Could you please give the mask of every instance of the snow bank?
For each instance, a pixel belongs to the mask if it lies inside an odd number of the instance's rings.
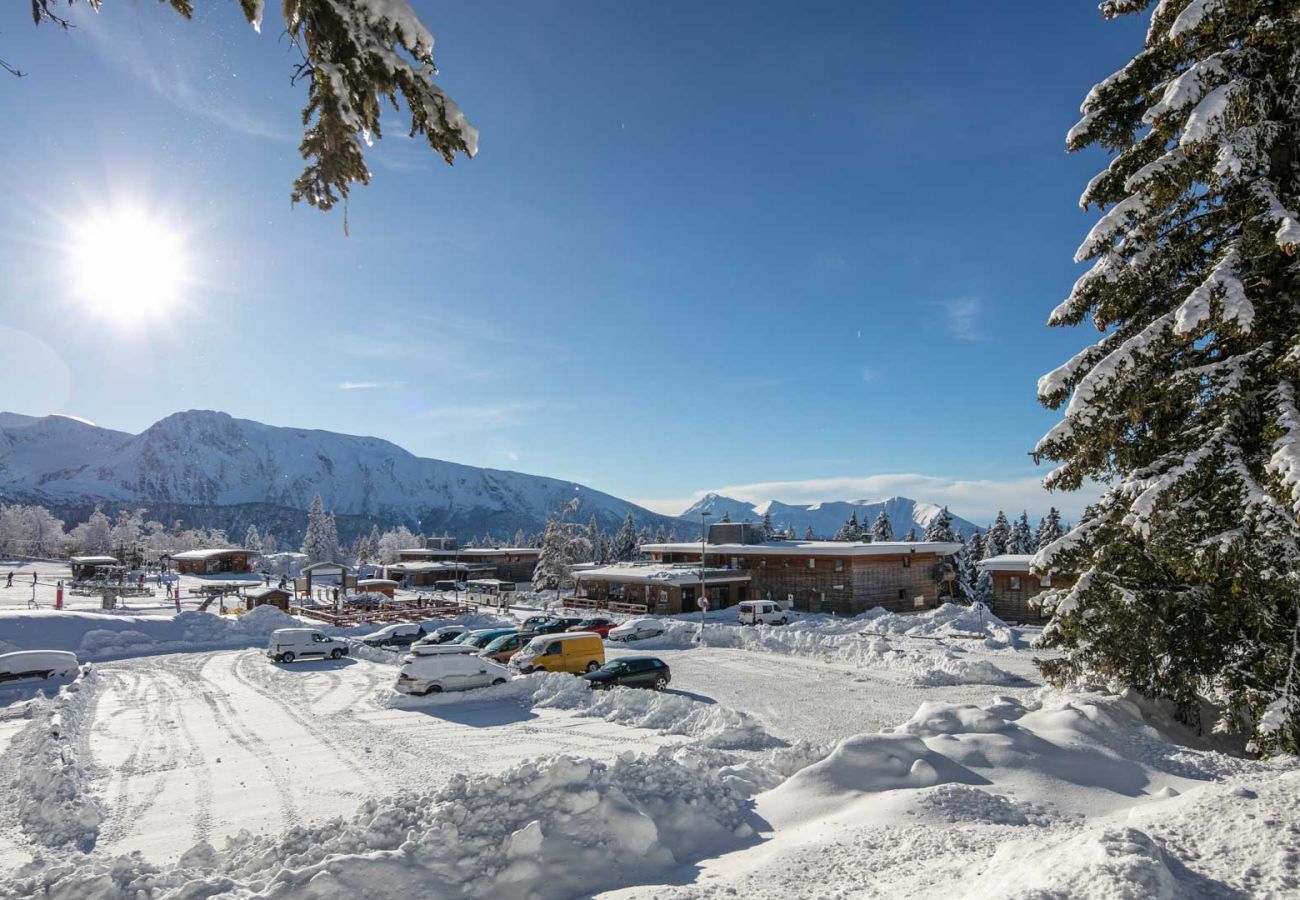
[[[535,673],[514,678],[505,684],[464,691],[417,697],[391,692],[381,692],[378,702],[383,707],[416,709],[474,703],[516,702],[527,708],[562,709],[582,717],[599,718],[625,726],[655,730],[662,734],[686,736],[711,748],[757,750],[778,746],[781,742],[768,733],[759,722],[747,714],[676,693],[619,687],[606,690],[593,690],[585,680],[563,673]]]
[[[154,866],[138,856],[28,864],[0,885],[0,893],[127,900],[141,895],[160,900],[213,896],[309,897],[326,900],[371,896],[412,896],[562,899],[635,883],[705,855],[732,849],[752,837],[747,804],[712,773],[686,766],[665,755],[626,755],[609,764],[564,755],[522,764],[495,776],[457,776],[435,793],[364,802],[351,820],[336,819],[317,826],[296,827],[275,838],[242,834],[219,849],[200,843],[171,866]]]
[[[15,738],[8,754],[12,760],[12,777],[8,786],[16,800],[18,822],[28,840],[53,847],[71,845],[86,851],[94,845],[104,813],[100,803],[89,790],[81,733],[93,698],[97,675],[87,666],[73,683],[63,686],[53,698],[37,697],[24,706],[32,722]]]
[[[343,629],[291,616],[268,604],[241,615],[225,616],[208,612],[186,611],[173,615],[155,615],[69,610],[62,611],[44,610],[0,611],[0,630],[8,649],[54,649],[75,651],[82,659],[98,661],[161,653],[264,647],[275,629],[290,627],[311,627],[329,635],[346,638],[363,637],[379,629],[374,623]],[[453,619],[429,619],[423,623],[427,629],[449,624],[464,624],[472,628],[516,623],[495,615],[476,613]],[[388,652],[373,655],[377,661],[399,661],[400,655]]]

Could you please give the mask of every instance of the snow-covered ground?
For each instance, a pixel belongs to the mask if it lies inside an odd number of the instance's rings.
[[[701,639],[697,619],[673,619],[661,639],[607,648],[610,657],[651,651],[673,667],[672,689],[663,695],[625,689],[593,694],[568,675],[531,676],[478,692],[415,699],[393,693],[397,655],[368,649],[349,659],[276,666],[259,651],[269,631],[292,620],[269,608],[242,616],[0,611],[0,641],[27,648],[41,641],[101,660],[54,699],[0,691],[0,783],[14,788],[0,792],[0,896],[211,896],[338,897],[471,896],[560,898],[610,891],[615,897],[956,896],[1283,896],[1300,894],[1300,816],[1293,807],[1300,776],[1295,760],[1256,762],[1217,752],[1130,698],[1041,689],[1025,635],[969,610],[949,607],[919,617],[874,613],[850,621],[806,616],[787,628],[741,628],[725,612],[709,617]]]

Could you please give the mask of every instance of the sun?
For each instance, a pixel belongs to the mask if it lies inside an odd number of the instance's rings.
[[[70,272],[75,296],[97,314],[128,324],[137,324],[165,317],[182,299],[187,279],[186,247],[181,234],[157,216],[135,207],[125,206],[89,212],[73,226],[70,241]]]

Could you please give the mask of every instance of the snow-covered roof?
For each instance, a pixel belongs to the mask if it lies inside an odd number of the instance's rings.
[[[170,560],[205,560],[228,554],[247,554],[252,552],[241,548],[213,548],[209,549],[199,549],[170,554]]]
[[[292,591],[272,586],[257,590],[245,592],[245,597],[252,599],[260,599],[269,596],[279,594],[281,595],[292,596]]]
[[[107,565],[118,564],[118,559],[114,557],[105,555],[90,555],[86,556],[73,556],[69,558],[71,563],[75,565]]]
[[[618,564],[572,572],[576,581],[596,581],[645,584],[670,584],[680,586],[700,583],[700,571],[699,567],[678,566],[662,564]],[[704,572],[705,584],[748,582],[752,579],[749,574],[726,569],[706,568]]]
[[[458,564],[450,562],[408,562],[391,563],[385,567],[388,572],[413,573],[438,572],[442,571],[449,572],[479,570],[490,570],[492,566],[463,563]]]
[[[507,548],[464,548],[457,550],[453,550],[434,548],[408,548],[399,550],[399,554],[418,555],[433,557],[476,556],[484,556],[505,554],[526,555],[540,555],[540,548],[524,547],[520,548],[511,547]]]
[[[1003,554],[984,559],[977,564],[979,568],[988,571],[1017,572],[1030,572],[1030,562],[1033,558],[1033,554]]]
[[[351,572],[350,567],[340,563],[327,561],[321,561],[301,568],[303,573],[322,571],[328,571]]]
[[[370,578],[366,579],[361,579],[357,581],[357,586],[390,586],[394,587],[398,586],[398,582],[394,580],[381,578]]]
[[[957,553],[962,545],[956,542],[873,542],[869,543],[815,540],[798,541],[770,541],[754,544],[706,544],[703,549],[711,554],[743,556],[750,555],[782,555],[824,557],[861,557],[885,555],[934,554],[945,556]],[[701,542],[645,543],[641,548],[644,552],[700,553]]]

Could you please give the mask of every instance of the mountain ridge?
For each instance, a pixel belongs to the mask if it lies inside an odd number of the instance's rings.
[[[715,523],[725,514],[733,521],[760,521],[769,513],[777,529],[793,528],[797,536],[802,537],[810,526],[817,537],[830,538],[855,513],[861,525],[870,525],[882,509],[886,510],[896,537],[901,539],[910,527],[915,527],[919,537],[933,517],[941,513],[941,506],[904,497],[840,501],[823,501],[806,504],[788,504],[772,499],[753,504],[710,491],[681,514],[680,518],[698,523],[701,513],[708,513]],[[981,528],[972,522],[954,514],[950,510],[954,531],[968,538]]]

